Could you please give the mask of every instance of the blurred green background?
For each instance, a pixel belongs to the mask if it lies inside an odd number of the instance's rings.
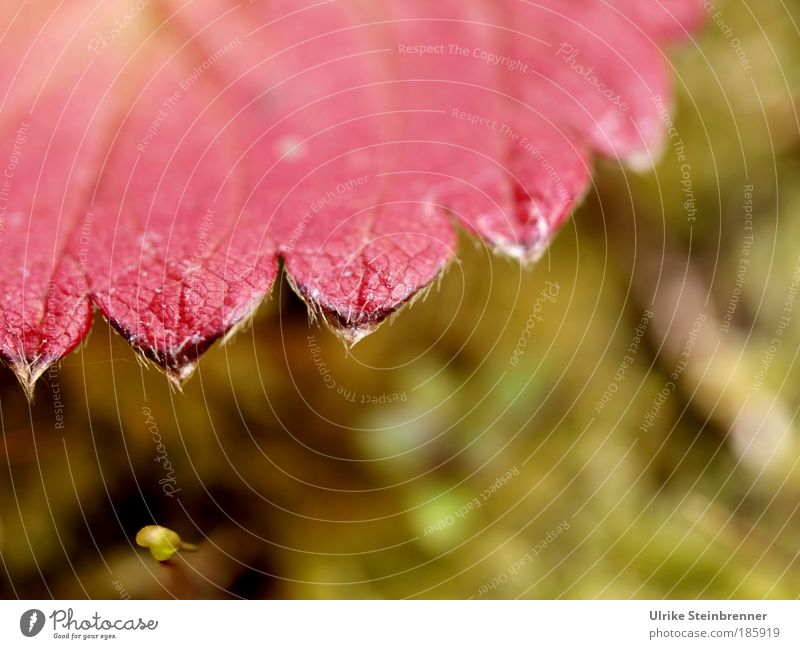
[[[459,260],[429,293],[348,353],[333,333],[309,323],[304,307],[283,282],[248,330],[208,353],[182,395],[171,391],[164,376],[139,364],[130,348],[99,318],[87,343],[44,378],[30,406],[9,371],[0,373],[0,560],[0,594],[5,597],[516,598],[795,598],[800,596],[800,482],[797,410],[800,399],[800,304],[793,301],[800,282],[800,140],[796,108],[800,86],[799,8],[795,2],[717,2],[731,33],[710,22],[698,39],[674,50],[676,132],[656,170],[636,175],[599,161],[594,189],[538,265],[529,270],[494,255],[463,235]],[[152,523],[166,525],[202,548],[161,565],[132,543],[137,529]]]

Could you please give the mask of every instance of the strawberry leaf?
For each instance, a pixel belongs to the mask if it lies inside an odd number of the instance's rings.
[[[665,140],[656,97],[669,97],[667,66],[660,46],[695,29],[704,11],[695,0],[643,3],[632,0],[517,0],[369,2],[350,0],[302,5],[288,0],[250,2],[113,0],[93,7],[88,3],[16,2],[2,20],[0,159],[5,171],[0,191],[0,248],[7,263],[0,273],[0,353],[29,391],[46,368],[73,349],[88,332],[93,305],[140,351],[180,385],[212,342],[236,329],[269,293],[281,259],[290,283],[313,311],[351,343],[360,339],[442,273],[455,256],[455,225],[461,225],[500,253],[527,262],[537,259],[588,186],[592,153],[616,159],[636,168],[651,166]]]

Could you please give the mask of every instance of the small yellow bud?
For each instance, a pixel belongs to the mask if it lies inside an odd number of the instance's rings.
[[[196,551],[197,547],[191,544],[184,543],[176,532],[168,528],[157,525],[149,525],[140,529],[136,536],[136,542],[139,546],[148,548],[152,556],[158,561],[165,561],[169,559],[180,550],[191,551]]]

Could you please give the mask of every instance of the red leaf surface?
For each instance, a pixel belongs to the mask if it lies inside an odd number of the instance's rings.
[[[313,311],[353,343],[440,275],[455,256],[455,227],[459,224],[501,253],[526,262],[537,259],[590,183],[590,156],[597,153],[639,168],[651,165],[665,142],[656,96],[669,97],[669,74],[662,47],[667,40],[687,36],[705,13],[697,0],[539,0],[407,0],[403,2],[259,0],[243,3],[214,0],[124,0],[62,3],[14,2],[0,22],[4,66],[0,73],[0,245],[5,263],[0,271],[0,353],[29,391],[40,374],[84,339],[95,306],[136,348],[180,384],[210,345],[245,321],[270,291],[281,259],[291,283]]]

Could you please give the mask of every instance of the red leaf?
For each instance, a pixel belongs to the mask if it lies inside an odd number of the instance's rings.
[[[643,3],[632,0],[544,0],[535,4],[516,0],[409,0],[392,4],[345,0],[301,6],[290,0],[248,2],[117,0],[53,8],[50,2],[19,4],[4,21],[0,164],[14,167],[0,197],[4,267],[0,275],[0,353],[29,389],[42,371],[77,345],[89,329],[91,303],[141,352],[179,383],[190,374],[203,350],[247,318],[271,289],[280,257],[293,286],[313,310],[351,342],[358,340],[440,274],[455,255],[454,219],[502,253],[525,261],[536,260],[589,184],[590,151],[640,167],[651,164],[665,140],[654,96],[669,96],[662,41],[687,35],[704,12],[695,0]]]
[[[71,234],[78,228],[103,152],[103,137],[92,137],[90,131],[110,134],[110,116],[114,109],[100,110],[104,93],[117,66],[109,60],[95,61],[86,46],[92,31],[85,25],[87,10],[62,5],[53,11],[28,3],[15,14],[16,20],[6,27],[0,53],[6,64],[0,72],[0,91],[2,98],[0,130],[0,245],[5,263],[0,268],[0,355],[13,368],[29,395],[37,378],[53,363],[73,349],[88,332],[91,322],[91,305],[87,295],[83,263],[87,257],[80,246],[71,246]],[[52,53],[44,62],[41,51]]]

